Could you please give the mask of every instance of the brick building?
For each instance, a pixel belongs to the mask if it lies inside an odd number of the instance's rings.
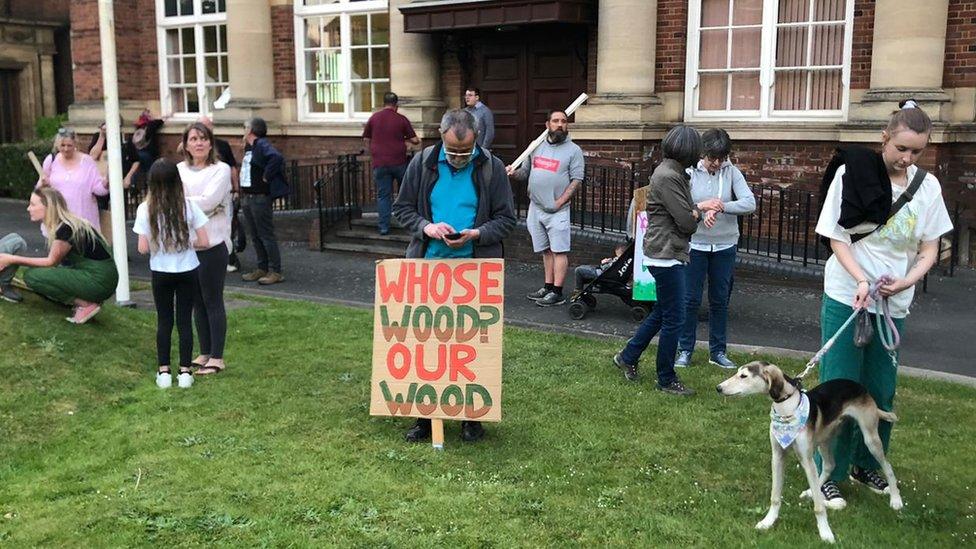
[[[0,0],[0,143],[14,142],[33,138],[35,119],[65,112],[73,99],[72,77],[69,29],[69,0]]]
[[[976,190],[976,0],[532,0],[129,0],[115,2],[120,95],[127,121],[145,107],[173,118],[164,130],[172,141],[186,122],[203,113],[213,115],[220,133],[236,137],[245,118],[259,113],[272,123],[272,139],[291,158],[329,157],[361,149],[361,126],[388,88],[401,95],[401,109],[425,138],[436,138],[436,123],[445,108],[460,106],[465,85],[478,86],[496,118],[496,153],[509,161],[539,132],[547,108],[567,105],[584,90],[592,98],[576,114],[571,134],[589,154],[633,161],[651,157],[669,125],[683,121],[701,128],[721,126],[736,140],[736,159],[750,181],[816,189],[820,172],[838,143],[878,143],[885,119],[901,98],[916,97],[937,124],[922,164],[939,175],[950,203],[964,203],[963,220],[971,223]],[[75,0],[71,5],[74,97],[70,118],[79,129],[92,129],[102,116],[96,0]],[[213,102],[229,88],[227,108],[215,109]]]

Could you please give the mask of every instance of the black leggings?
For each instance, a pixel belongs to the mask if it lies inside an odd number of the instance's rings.
[[[175,321],[178,333],[180,367],[187,367],[191,365],[193,345],[192,318],[194,295],[197,283],[197,269],[181,273],[152,272],[152,291],[157,314],[157,330],[156,337],[158,366],[170,366],[171,339],[174,322],[174,296],[175,298]]]
[[[197,256],[201,265],[197,268],[198,282],[193,306],[195,323],[198,335],[201,354],[222,360],[227,328],[226,315],[223,297],[224,285],[229,256],[228,248],[223,242],[207,250],[197,251]]]

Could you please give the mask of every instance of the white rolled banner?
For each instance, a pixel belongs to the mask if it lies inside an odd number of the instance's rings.
[[[529,144],[527,148],[521,153],[511,165],[516,171],[521,165],[542,142],[547,136],[548,130],[544,130],[541,134]],[[567,117],[571,116],[588,98],[587,93],[581,93],[565,110]]]

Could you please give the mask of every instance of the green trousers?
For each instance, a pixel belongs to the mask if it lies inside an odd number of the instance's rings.
[[[76,298],[91,302],[100,303],[112,297],[118,283],[118,273],[113,259],[101,260],[94,260],[86,258],[72,249],[67,256],[70,266],[61,266],[24,269],[24,281],[30,290],[56,302],[72,305]]]
[[[861,383],[874,399],[880,409],[892,412],[896,386],[897,372],[890,356],[883,346],[877,333],[874,315],[870,317],[875,330],[873,338],[866,347],[859,348],[854,345],[854,323],[850,324],[823,358],[820,364],[820,382],[836,379],[848,379]],[[836,464],[829,479],[838,482],[846,479],[852,463],[863,469],[877,470],[880,466],[867,449],[860,430],[853,421],[847,421],[838,432],[832,444],[833,453]],[[853,312],[853,308],[824,295],[821,312],[822,343],[826,343]],[[879,425],[879,434],[887,455],[893,424],[882,420]],[[893,319],[897,329],[903,334],[904,319]],[[816,457],[817,467],[821,470],[821,458],[818,451]]]

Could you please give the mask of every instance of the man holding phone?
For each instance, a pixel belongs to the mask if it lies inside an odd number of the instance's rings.
[[[413,236],[405,253],[407,258],[443,259],[448,258],[501,258],[503,254],[502,240],[511,233],[516,224],[512,193],[503,162],[486,149],[477,145],[477,120],[468,112],[459,109],[449,111],[443,116],[439,130],[443,141],[414,156],[407,168],[393,211],[397,219]],[[420,418],[406,434],[407,442],[417,442],[430,439],[430,419]],[[480,422],[463,421],[461,432],[462,441],[473,442],[483,438],[484,430]]]

